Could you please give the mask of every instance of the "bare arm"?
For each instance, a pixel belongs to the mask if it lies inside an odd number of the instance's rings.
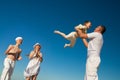
[[[35,53],[32,51],[29,55],[29,59],[32,59]]]
[[[20,55],[22,51],[20,50],[19,54],[18,52],[17,60],[21,60],[22,58]]]
[[[88,43],[86,39],[82,39],[83,42],[86,48],[88,48]]]
[[[87,34],[83,33],[82,30],[75,28],[75,29],[80,37],[81,37],[83,42],[86,48],[87,47],[88,49],[88,43],[86,39],[87,38],[88,38]]]
[[[38,53],[40,63],[41,62],[43,61],[42,53],[40,53],[42,52]]]
[[[9,45],[8,49],[5,51],[5,54],[8,54],[9,52],[13,47],[12,45]]]
[[[79,37],[87,39],[85,38],[88,38],[87,34],[83,33],[82,30],[81,30],[77,28],[74,29],[76,30],[78,35],[79,35]]]

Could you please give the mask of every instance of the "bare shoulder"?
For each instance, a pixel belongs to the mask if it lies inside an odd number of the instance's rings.
[[[12,49],[13,47],[14,49],[14,45],[9,44],[11,45],[8,46],[8,50]]]
[[[14,47],[14,45],[10,44],[9,47]]]
[[[33,55],[34,53],[34,51],[32,51],[31,50],[30,55]]]

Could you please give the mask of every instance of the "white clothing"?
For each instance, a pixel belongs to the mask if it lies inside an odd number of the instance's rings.
[[[96,56],[92,56],[88,57],[86,65],[86,72],[85,79],[83,80],[98,80],[98,77],[97,72],[100,62],[100,57]]]
[[[95,55],[99,56],[100,55],[100,51],[102,47],[103,43],[103,39],[102,34],[101,34],[97,32],[95,32],[87,34],[88,38],[89,39],[90,39],[89,43],[88,44],[88,56]],[[94,53],[95,53],[95,54],[94,55]]]
[[[66,34],[66,39],[71,41],[70,42],[69,44],[65,44],[64,48],[65,47],[68,47],[66,46],[73,47],[75,45],[76,41],[76,34],[78,33],[74,32],[69,33],[67,36]],[[75,28],[82,29],[84,33],[87,33],[87,27],[81,24],[77,25],[79,26],[75,26],[77,27]]]
[[[8,58],[5,58],[4,63],[4,68],[1,76],[1,80],[11,80],[11,76],[13,72],[15,65],[15,61],[12,60]]]
[[[29,62],[26,69],[25,68],[24,75],[26,77],[30,77],[34,75],[37,75],[39,73],[40,69],[40,62],[39,58],[35,57],[37,56],[35,54],[34,56]],[[42,53],[40,53],[40,54],[42,58]],[[34,52],[33,50],[32,52]]]
[[[73,47],[74,46],[76,42],[76,38],[78,38],[76,36],[77,32],[74,32],[76,31],[69,33],[67,36],[65,33],[55,30],[54,33],[60,34],[62,36],[66,39],[70,41],[70,43],[69,44],[65,44],[64,47],[64,48],[69,47]],[[79,24],[79,25],[74,28],[76,28],[80,29],[84,32],[82,33],[87,33],[87,27],[81,24]]]
[[[103,38],[101,34],[97,32],[95,32],[91,33],[87,34],[87,35],[90,40],[88,44],[88,55],[86,65],[86,72],[85,79],[83,80],[98,80],[98,77],[97,72],[100,62],[100,51],[102,47],[103,43]]]
[[[81,24],[79,24],[79,25],[74,28],[76,28],[81,29],[86,31],[83,33],[87,33],[87,27]]]
[[[66,46],[73,47],[75,45],[76,41],[76,35],[75,37],[76,33],[77,32],[73,32],[69,33],[67,36],[66,34],[66,39],[69,40],[70,40],[70,44],[65,44],[64,48],[65,46],[68,47]]]

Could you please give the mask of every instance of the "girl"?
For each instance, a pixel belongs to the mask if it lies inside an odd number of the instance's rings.
[[[41,46],[39,43],[37,43],[33,46],[34,48],[33,52],[32,50],[30,54],[29,53],[29,58],[30,60],[27,67],[24,72],[24,77],[25,75],[26,80],[36,80],[38,74],[40,69],[40,63],[41,63],[43,59],[42,58],[42,53],[40,52]]]

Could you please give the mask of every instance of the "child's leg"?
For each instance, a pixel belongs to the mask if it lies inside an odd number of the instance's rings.
[[[66,39],[71,41],[75,36],[76,34],[76,32],[72,32],[66,35],[66,34],[57,30],[55,30],[54,33],[58,34],[65,38]]]
[[[54,33],[58,34],[65,38],[66,40],[67,36],[66,38],[67,35],[64,33],[57,30],[55,30]]]
[[[65,43],[64,48],[69,47],[73,47],[74,46],[76,42],[76,37],[74,40],[73,38],[70,42],[70,44],[66,44]]]
[[[64,48],[69,47],[73,47],[76,42],[76,32],[72,32],[67,35],[59,31],[55,30],[54,33],[58,34],[64,37],[65,39],[70,40],[70,44],[66,44],[65,43]]]

